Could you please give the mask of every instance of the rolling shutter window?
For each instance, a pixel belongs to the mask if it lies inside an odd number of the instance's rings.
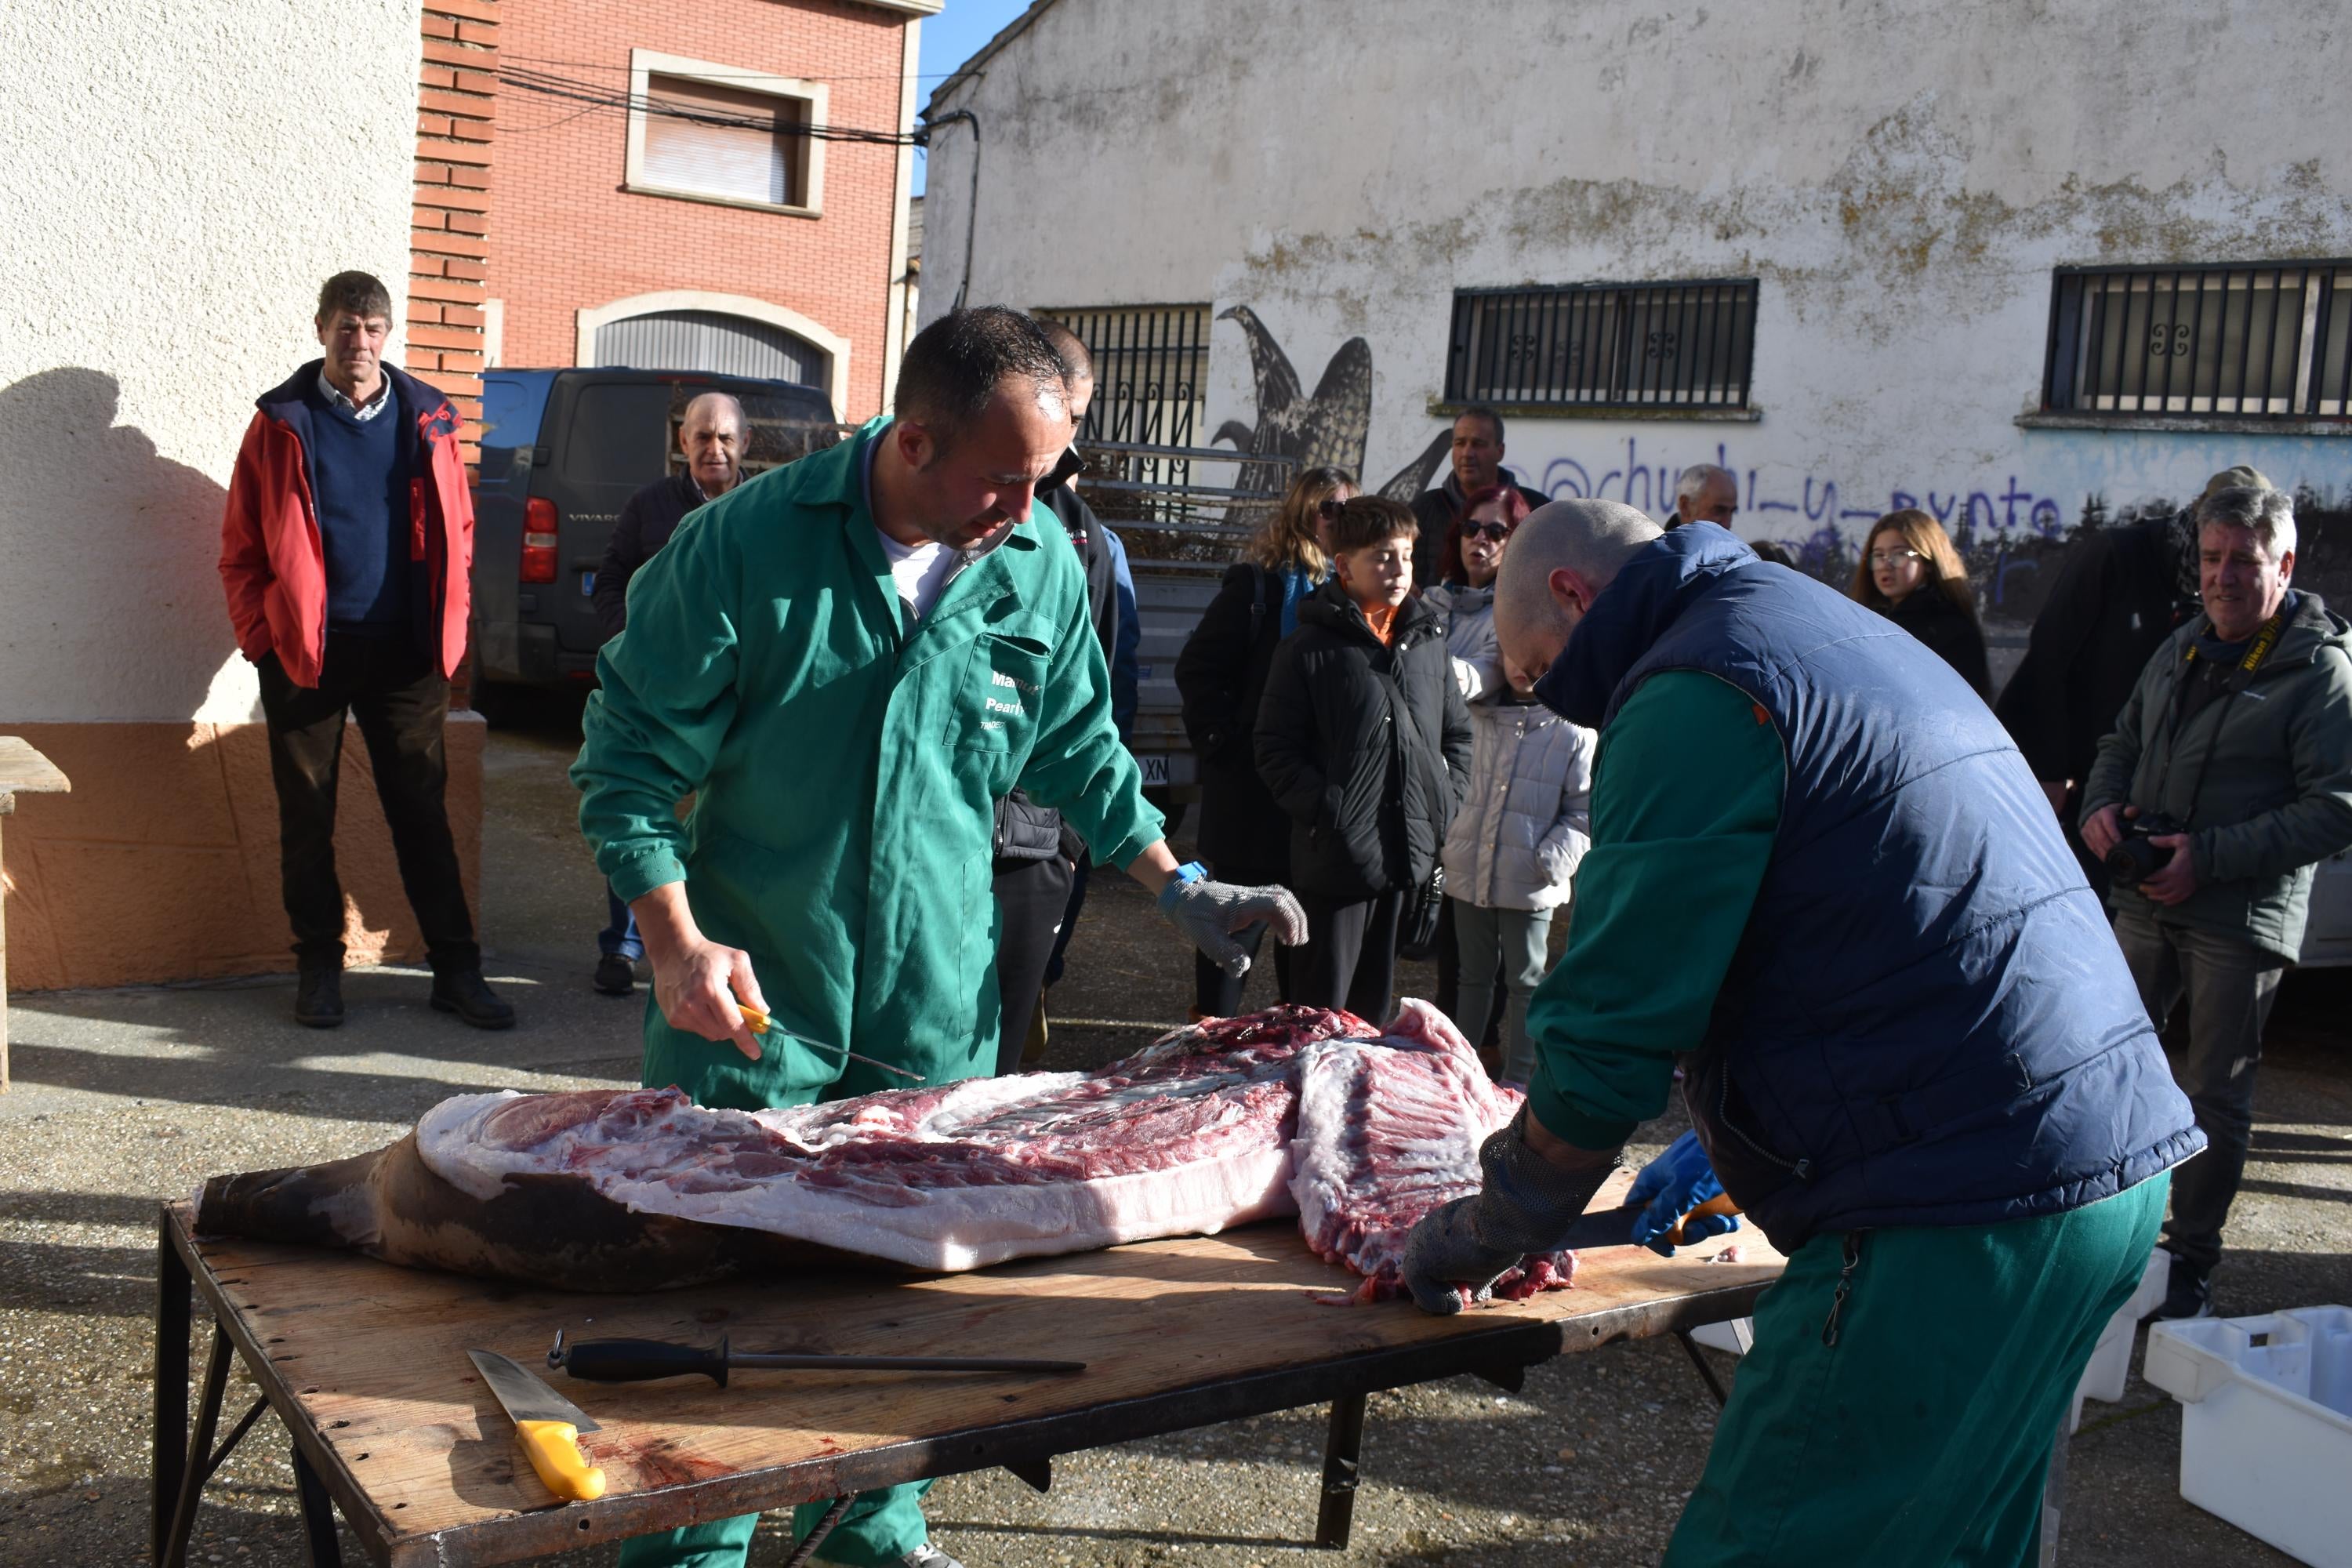
[[[736,201],[789,206],[805,205],[804,139],[790,130],[805,122],[807,106],[803,100],[727,89],[684,78],[655,74],[648,78],[647,97],[655,108],[670,111],[645,113],[641,171],[646,184]]]

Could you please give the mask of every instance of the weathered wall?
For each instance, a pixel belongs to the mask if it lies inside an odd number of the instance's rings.
[[[0,721],[244,720],[255,714],[256,679],[234,647],[215,566],[225,485],[255,397],[319,352],[310,323],[319,282],[338,269],[361,267],[386,280],[401,319],[417,128],[418,0],[326,6],[97,0],[0,7],[0,53],[12,72],[0,109],[10,174],[0,184],[0,227],[10,259],[0,278]]]
[[[2094,493],[2110,509],[2193,494],[2218,468],[2250,460],[2279,482],[2342,494],[2352,480],[2352,440],[2320,437],[2024,430],[2015,416],[2038,405],[2053,266],[2342,256],[2352,251],[2352,164],[2318,125],[2352,61],[2352,35],[2339,16],[2284,0],[2240,0],[2197,10],[2008,1],[1953,8],[1874,0],[1764,0],[1667,10],[1633,0],[1465,0],[1435,12],[1412,0],[1362,0],[1338,27],[1322,10],[1217,0],[1060,0],[932,110],[975,109],[985,131],[971,300],[1054,306],[1198,301],[1252,308],[1309,388],[1343,341],[1365,337],[1374,365],[1365,473],[1376,484],[1409,464],[1438,428],[1451,295],[1456,287],[1755,275],[1760,281],[1752,423],[1514,418],[1507,460],[1551,493],[1621,496],[1664,515],[1658,488],[1686,462],[1722,460],[1743,476],[1743,531],[1798,541],[1913,500],[1981,534],[2069,527]],[[929,176],[927,314],[953,299],[970,212],[971,138],[952,128],[939,134]],[[1261,417],[1241,329],[1217,325],[1206,427]]]
[[[41,1],[0,7],[0,54],[12,73],[0,109],[9,173],[0,187],[9,265],[0,268],[0,731],[23,734],[67,772],[74,793],[27,801],[5,837],[11,980],[18,986],[108,984],[291,966],[278,895],[276,821],[253,669],[236,651],[216,567],[226,484],[256,396],[320,352],[310,324],[319,282],[337,270],[361,267],[386,281],[401,322],[411,265],[412,195],[421,175],[419,0],[299,7],[247,0],[97,0],[72,7]],[[362,759],[348,757],[339,833],[355,961],[418,950]],[[451,811],[470,878],[479,830],[479,722],[459,721],[451,727]],[[469,17],[490,12],[481,0],[447,0]]]

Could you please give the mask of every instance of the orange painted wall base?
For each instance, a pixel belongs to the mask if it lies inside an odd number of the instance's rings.
[[[292,970],[294,963],[280,893],[277,805],[262,723],[97,722],[9,724],[72,780],[72,794],[41,799],[38,811],[19,810],[1,842],[10,991],[144,984]],[[337,864],[346,900],[347,964],[421,960],[425,949],[402,889],[362,739],[355,724],[346,728],[336,833]],[[467,891],[478,924],[484,725],[477,713],[453,711],[447,723],[448,811]]]

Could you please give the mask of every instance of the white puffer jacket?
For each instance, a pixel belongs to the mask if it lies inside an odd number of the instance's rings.
[[[1446,895],[1478,907],[1536,910],[1551,910],[1569,900],[1572,875],[1589,846],[1591,770],[1597,742],[1595,732],[1568,722],[1542,705],[1507,700],[1472,704],[1474,752],[1466,795],[1451,825],[1444,852]]]
[[[1423,590],[1423,602],[1437,612],[1444,628],[1455,678],[1465,701],[1475,703],[1503,689],[1504,682],[1497,640],[1493,620],[1494,589],[1456,584],[1435,584]]]

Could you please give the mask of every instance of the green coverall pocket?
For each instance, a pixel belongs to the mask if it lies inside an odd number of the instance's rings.
[[[967,661],[964,679],[950,699],[946,740],[960,750],[1026,754],[1034,739],[1052,649],[1045,641],[1013,633],[992,630],[976,637]]]

